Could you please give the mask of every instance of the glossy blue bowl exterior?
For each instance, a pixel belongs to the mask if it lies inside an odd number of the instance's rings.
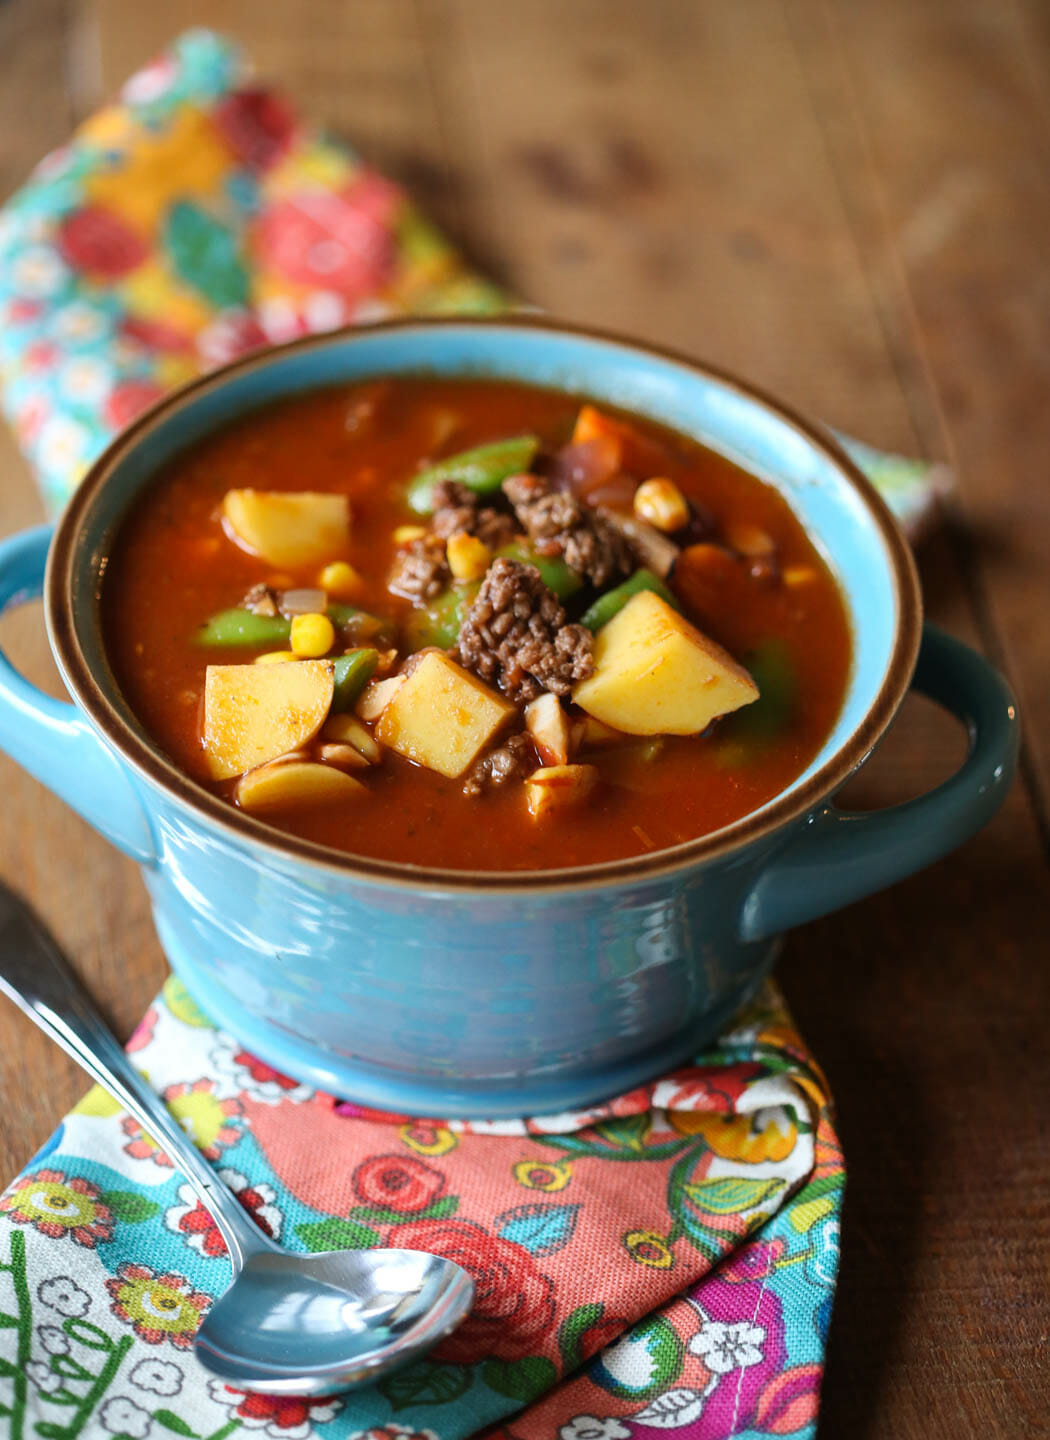
[[[415,1114],[511,1114],[559,1112],[629,1088],[691,1052],[739,1007],[766,973],[774,955],[770,938],[743,944],[738,933],[741,908],[761,871],[766,847],[669,880],[618,886],[586,896],[575,890],[484,896],[418,888],[407,893],[273,858],[262,867],[254,847],[215,838],[202,847],[200,827],[186,824],[178,806],[162,805],[154,812],[161,862],[145,871],[160,938],[174,968],[209,1014],[277,1067],[323,1088],[383,1108]]]
[[[831,441],[732,381],[683,361],[609,338],[523,321],[410,323],[327,337],[248,360],[162,404],[103,456],[62,524],[46,587],[52,644],[77,708],[41,697],[0,656],[0,743],[142,864],[160,937],[175,970],[210,1015],[278,1070],[370,1105],[417,1114],[500,1116],[575,1108],[632,1086],[691,1054],[751,995],[771,967],[778,931],[884,885],[952,848],[993,813],[1009,781],[1016,744],[1015,711],[1001,681],[970,651],[934,633],[926,641],[924,687],[971,723],[971,758],[953,781],[914,805],[873,817],[848,816],[829,806],[830,795],[879,738],[907,686],[918,640],[918,596],[907,550],[883,508]],[[823,752],[784,796],[726,832],[657,857],[546,877],[474,877],[354,861],[296,842],[235,813],[179,775],[152,750],[116,689],[102,647],[96,600],[106,553],[128,502],[167,459],[219,424],[294,391],[379,373],[492,374],[566,388],[646,413],[730,455],[781,488],[835,569],[847,598],[855,636],[854,671],[842,717]],[[0,609],[39,588],[47,534],[38,530],[0,545]]]

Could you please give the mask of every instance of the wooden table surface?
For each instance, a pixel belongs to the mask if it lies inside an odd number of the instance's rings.
[[[129,0],[8,0],[0,6],[0,194],[180,27],[206,21],[237,36],[303,105],[410,187],[479,263],[551,312],[669,343],[746,374],[798,407],[884,447],[949,461],[958,475],[958,501],[920,555],[929,615],[995,659],[1016,685],[1027,725],[1021,776],[1000,817],[958,854],[885,894],[790,936],[780,974],[797,1017],[832,1079],[850,1168],[841,1281],[830,1343],[821,1436],[858,1440],[953,1440],[1050,1436],[1050,724],[1050,267],[1050,6],[1037,0],[534,0],[168,0],[162,7]],[[165,974],[138,873],[56,800],[0,756],[2,874],[28,892],[125,1035]],[[83,1088],[82,1076],[7,1006],[0,1010],[0,1169],[20,1167]],[[918,793],[949,772],[962,750],[952,721],[914,700],[853,796],[877,805]],[[38,520],[41,507],[10,439],[1,438],[0,533]],[[5,618],[1,637],[33,679],[57,687],[37,613]]]

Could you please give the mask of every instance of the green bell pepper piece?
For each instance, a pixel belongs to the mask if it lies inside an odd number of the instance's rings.
[[[378,652],[374,649],[356,649],[336,658],[333,665],[335,686],[331,709],[335,714],[350,710],[375,672],[378,662]]]
[[[413,652],[431,645],[448,650],[456,645],[464,618],[480,587],[480,581],[453,586],[424,606],[414,610],[405,623],[406,642]]]
[[[569,599],[583,587],[583,578],[561,558],[538,555],[528,543],[523,541],[513,541],[499,550],[498,555],[520,563],[534,566],[539,572],[544,583],[562,601]]]
[[[620,585],[598,597],[586,611],[580,623],[595,633],[611,620],[627,603],[635,595],[644,591],[653,591],[676,610],[680,608],[673,594],[658,576],[646,568],[640,568]]]
[[[327,608],[327,613],[332,622],[345,638],[352,641],[366,643],[391,634],[392,628],[390,622],[367,612],[344,604],[332,603]]]
[[[502,481],[511,475],[528,470],[539,448],[539,439],[531,434],[478,446],[444,459],[415,476],[408,487],[407,500],[410,507],[416,514],[427,515],[433,512],[433,490],[441,481],[454,481],[462,484],[478,494],[488,494],[498,491]]]
[[[243,608],[232,608],[215,615],[199,628],[195,637],[197,643],[212,647],[259,647],[276,645],[288,640],[290,633],[290,621],[282,616],[263,616]]]

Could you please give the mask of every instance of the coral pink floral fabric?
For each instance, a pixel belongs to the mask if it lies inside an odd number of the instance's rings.
[[[14,1439],[217,1439],[252,1430],[275,1440],[455,1440],[483,1431],[529,1440],[646,1440],[660,1430],[693,1440],[812,1435],[836,1270],[843,1169],[825,1085],[772,988],[694,1065],[586,1113],[487,1123],[376,1114],[278,1075],[205,1017],[172,979],[130,1042],[138,1063],[262,1230],[295,1250],[410,1244],[455,1258],[474,1274],[478,1296],[471,1318],[436,1354],[351,1397],[320,1402],[248,1395],[209,1379],[192,1360],[193,1332],[230,1277],[224,1244],[210,1217],[151,1138],[95,1089],[0,1198],[0,1410]],[[4,409],[55,511],[112,434],[170,387],[257,345],[394,313],[500,309],[506,298],[465,265],[398,187],[304,124],[281,97],[252,83],[229,44],[207,31],[192,31],[126,84],[118,102],[88,120],[66,147],[45,159],[0,215],[0,387]],[[919,515],[932,492],[924,467],[856,446],[858,457],[903,518]]]
[[[164,1433],[219,1440],[242,1428],[289,1440],[453,1440],[483,1431],[536,1440],[646,1440],[649,1431],[676,1430],[687,1440],[811,1434],[817,1411],[823,1344],[835,1279],[843,1169],[822,1078],[769,989],[698,1062],[589,1111],[493,1123],[379,1114],[280,1076],[204,1016],[178,981],[171,979],[130,1042],[134,1058],[262,1230],[298,1251],[394,1245],[423,1248],[459,1261],[475,1279],[476,1301],[470,1317],[435,1353],[362,1392],[323,1403],[245,1395],[205,1376],[192,1357],[193,1333],[231,1274],[222,1236],[166,1154],[100,1090],[93,1089],[0,1200],[0,1408],[17,1436],[70,1440],[79,1435],[163,1439]]]

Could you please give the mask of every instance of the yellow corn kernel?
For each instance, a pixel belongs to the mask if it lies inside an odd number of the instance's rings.
[[[362,576],[346,561],[337,561],[324,566],[318,578],[318,583],[327,593],[337,599],[346,600],[352,599],[359,593],[362,583]]]
[[[287,651],[281,651],[267,652],[255,657],[254,663],[259,664],[271,664],[282,663],[296,660],[301,657],[289,650]]]
[[[315,613],[294,616],[291,623],[290,643],[295,655],[301,658],[319,658],[325,656],[331,649],[335,641],[335,632],[331,621],[326,615]]]
[[[675,483],[665,477],[654,477],[643,482],[636,490],[633,503],[636,516],[666,533],[672,533],[682,528],[688,523],[690,516],[688,503]]]
[[[449,567],[455,580],[468,581],[480,579],[488,569],[492,556],[490,549],[478,538],[461,531],[451,536],[447,542],[446,550]]]
[[[394,528],[393,537],[397,545],[406,545],[424,537],[427,532],[424,526],[413,524],[404,524]]]

